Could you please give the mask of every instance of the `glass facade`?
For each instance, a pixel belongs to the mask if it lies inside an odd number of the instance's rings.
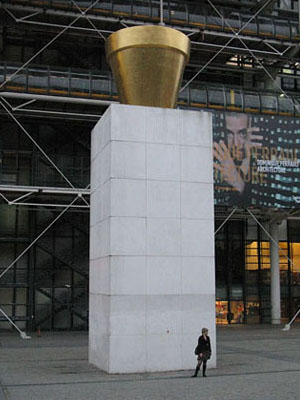
[[[88,329],[88,267],[89,235],[89,213],[81,210],[74,209],[64,214],[1,278],[0,287],[0,302],[2,310],[22,329],[35,330],[39,328],[43,330],[74,329]],[[0,171],[0,185],[40,187],[67,187],[61,176],[15,123],[3,120],[0,130],[0,152],[1,156]],[[35,201],[41,205],[34,207],[25,204],[28,198],[24,198],[24,205],[7,205],[1,197],[0,206],[0,276],[7,268],[59,214],[62,210],[55,203],[70,203],[69,197],[53,198],[53,195],[42,195]],[[90,148],[90,134],[91,126],[77,122],[69,122],[68,129],[55,121],[41,122],[27,123],[26,128],[48,155],[77,188],[85,188],[89,182]],[[0,318],[0,329],[8,329],[12,327],[1,313]],[[46,205],[52,203],[51,208]]]
[[[270,242],[265,236],[263,229],[249,220],[228,221],[216,235],[216,324],[257,323],[269,323],[271,318],[271,311],[270,288],[271,284],[270,261]],[[281,236],[279,244],[280,281],[281,295],[281,317],[283,322],[287,322],[300,307],[300,222],[296,220],[288,220],[281,224]],[[221,222],[216,221],[216,227],[220,226]]]
[[[85,212],[69,212],[11,268],[1,279],[0,292],[0,304],[3,309],[21,328],[32,329],[88,329],[88,244],[89,214]],[[263,231],[253,220],[245,218],[240,220],[229,220],[220,230],[215,237],[216,261],[216,323],[221,324],[265,323],[270,322],[271,313],[270,292],[270,243]],[[68,128],[56,121],[41,122],[28,122],[25,126],[32,136],[55,162],[76,187],[83,188],[89,184],[90,140],[91,123],[70,122]],[[0,129],[0,176],[2,185],[16,185],[64,187],[65,183],[62,178],[16,125],[4,119]],[[58,210],[45,207],[38,208],[5,204],[2,200],[0,208],[0,257],[1,263],[0,274],[32,241],[58,215]],[[300,307],[300,221],[295,219],[282,222],[280,229],[280,270],[281,292],[281,313],[283,321],[288,321]],[[11,325],[0,315],[0,329],[8,329]],[[223,221],[216,220],[216,230]],[[55,200],[49,197],[46,202]]]
[[[245,257],[244,250],[244,234],[245,230],[243,221],[232,221],[226,223],[224,227],[220,230],[216,236],[215,242],[216,266],[216,317],[217,323],[223,324],[240,322],[243,318],[244,310],[244,274]],[[218,226],[218,221],[216,221],[216,229]]]

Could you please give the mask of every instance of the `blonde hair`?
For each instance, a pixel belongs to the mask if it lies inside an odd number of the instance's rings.
[[[208,332],[208,329],[206,328],[202,328],[202,334],[205,334],[203,333]]]

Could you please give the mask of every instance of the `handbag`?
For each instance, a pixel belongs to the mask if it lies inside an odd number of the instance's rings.
[[[196,355],[200,355],[198,354],[200,353],[199,346],[197,345],[194,351],[195,356]]]
[[[202,357],[202,359],[206,361],[210,359],[211,357],[211,351],[204,351]]]

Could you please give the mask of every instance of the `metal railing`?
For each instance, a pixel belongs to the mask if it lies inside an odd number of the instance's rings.
[[[10,82],[10,77],[17,71],[20,65],[8,65],[5,63],[0,63],[0,82],[8,81],[2,91],[9,89],[34,93],[39,94],[46,94],[70,96],[101,98],[106,97],[110,98],[116,96],[116,90],[112,80],[108,75],[93,73],[92,71],[76,72],[70,70],[54,68],[53,70],[48,67],[32,67],[28,66],[21,70]]]
[[[20,66],[8,65],[5,63],[0,63],[0,82],[8,80],[6,84],[2,89],[3,92],[11,91],[11,92],[58,96],[75,98],[98,99],[117,100],[117,94],[114,82],[110,75],[95,73],[92,71],[86,71],[55,69],[50,69],[50,67],[33,67],[29,66],[20,71],[10,82],[9,79]],[[300,94],[289,94],[289,98],[284,97],[282,93],[272,92],[263,92],[255,90],[250,90],[222,85],[210,85],[199,83],[188,86],[185,90],[179,94],[178,107],[217,109],[240,112],[274,114],[281,115],[300,116],[300,111],[299,107],[300,101]]]
[[[164,2],[164,13],[163,17],[165,22],[173,25],[188,26],[207,30],[231,32],[224,20],[235,30],[239,31],[253,16],[252,12],[232,10],[229,16],[227,10],[226,18],[222,18],[215,13],[208,7],[204,7],[200,4],[178,1],[168,0]],[[160,2],[156,0],[108,0],[100,2],[93,7],[91,13],[96,15],[111,16],[119,18],[129,18],[135,20],[154,22],[160,22]],[[283,18],[276,16],[263,16],[257,15],[240,33],[241,35],[254,36],[284,40],[299,41],[299,28],[297,19]],[[2,3],[6,3],[40,7],[46,11],[48,9],[54,9],[64,12],[70,11],[78,13],[78,9],[72,0],[10,0]],[[89,8],[94,2],[93,0],[81,1],[79,0],[75,2],[83,10]],[[294,1],[291,1],[289,10],[294,10],[296,5]],[[279,9],[286,9],[286,4],[279,2]]]

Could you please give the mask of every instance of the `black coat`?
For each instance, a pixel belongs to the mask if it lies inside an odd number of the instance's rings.
[[[209,336],[206,336],[206,341],[202,335],[198,338],[198,345],[199,353],[211,353],[211,345]]]

